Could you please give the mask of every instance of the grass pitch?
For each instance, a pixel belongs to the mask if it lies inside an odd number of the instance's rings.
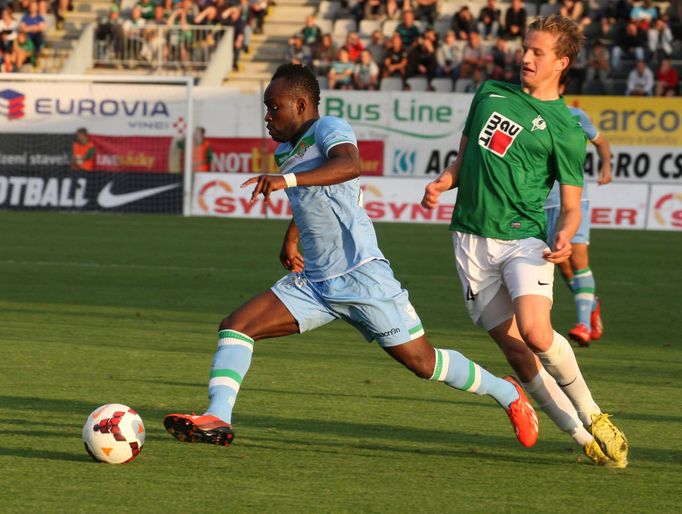
[[[625,431],[631,444],[630,465],[626,470],[601,469],[587,463],[577,446],[541,413],[541,436],[535,448],[525,449],[517,443],[504,413],[493,401],[415,378],[345,324],[337,322],[309,334],[259,342],[235,410],[236,443],[230,448],[180,444],[165,433],[161,420],[170,411],[203,411],[217,325],[224,315],[283,275],[277,259],[285,223],[172,217],[0,212],[0,429],[1,511],[6,512],[437,512],[679,512],[682,493],[680,300],[682,236],[673,233],[593,231],[592,265],[604,303],[605,338],[588,349],[575,349],[596,400]],[[456,348],[500,376],[511,371],[494,344],[467,319],[451,257],[451,244],[445,226],[377,224],[380,243],[418,311],[434,345]],[[134,463],[120,466],[96,464],[85,454],[80,437],[82,424],[95,406],[112,402],[126,403],[140,412],[147,427],[146,447]],[[557,278],[554,318],[556,328],[565,331],[573,324],[574,310],[570,296]]]

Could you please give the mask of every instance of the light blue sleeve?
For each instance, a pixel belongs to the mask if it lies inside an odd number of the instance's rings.
[[[592,122],[587,114],[582,109],[575,107],[570,107],[569,109],[573,114],[578,116],[580,124],[587,138],[591,141],[597,138],[599,132]]]
[[[319,120],[315,128],[315,141],[324,155],[328,157],[328,152],[336,145],[344,143],[349,143],[357,147],[357,140],[352,128],[344,119],[332,116],[325,116]]]

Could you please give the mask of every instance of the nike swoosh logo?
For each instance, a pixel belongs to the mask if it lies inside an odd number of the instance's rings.
[[[172,189],[179,187],[180,183],[168,185],[121,194],[116,194],[111,191],[114,181],[111,181],[101,190],[98,196],[98,202],[101,207],[106,208],[113,208],[128,204]]]
[[[489,94],[489,97],[500,98],[506,98],[506,96],[501,95],[493,93]]]
[[[539,279],[538,281],[538,285],[545,286],[545,285],[549,285],[549,283],[545,283],[540,281]]]

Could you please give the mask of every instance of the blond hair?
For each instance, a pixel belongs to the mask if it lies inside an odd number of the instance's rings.
[[[533,21],[528,27],[527,32],[535,31],[542,32],[546,32],[557,36],[556,44],[554,50],[558,58],[568,57],[569,63],[567,67],[563,71],[562,76],[565,75],[577,57],[583,46],[584,37],[577,23],[566,17],[558,15],[552,15],[545,17],[540,17]]]

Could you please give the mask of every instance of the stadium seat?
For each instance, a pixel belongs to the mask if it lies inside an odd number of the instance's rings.
[[[321,75],[316,77],[318,81],[321,90],[328,89],[328,80],[327,76]]]
[[[611,77],[617,79],[626,79],[631,71],[635,68],[635,61],[631,60],[622,60],[619,64],[617,68],[611,70]]]
[[[403,91],[403,80],[398,77],[386,77],[381,80],[380,87],[380,91]]]
[[[473,83],[472,79],[465,78],[461,78],[456,80],[454,88],[454,92],[460,93],[464,93],[469,86],[473,84]]]
[[[601,28],[599,22],[592,22],[585,26],[583,32],[584,36],[588,42],[593,42],[601,37]]]
[[[451,21],[448,19],[437,19],[434,24],[434,29],[440,38],[443,39],[447,31],[451,29]]]
[[[360,21],[359,28],[358,32],[361,37],[369,37],[376,30],[381,31],[382,27],[381,21],[377,20],[364,19]]]
[[[353,32],[357,31],[357,27],[355,19],[351,18],[339,18],[334,21],[332,33],[334,35],[343,35],[345,39],[345,37],[349,32]]]
[[[415,76],[407,79],[406,82],[410,90],[416,92],[423,92],[428,91],[429,87],[428,79],[423,76]]]
[[[319,5],[317,13],[317,16],[320,17],[333,20],[341,8],[341,2],[339,1],[322,0]]]
[[[453,92],[453,81],[448,77],[440,77],[432,80],[431,85],[435,92],[448,93]]]
[[[525,8],[527,16],[529,17],[533,17],[537,16],[537,11],[538,13],[537,4],[533,3],[528,2],[530,3],[526,3],[522,6]]]
[[[317,17],[319,18],[316,18],[316,24],[320,29],[323,35],[324,34],[330,34],[332,33],[333,25],[333,20],[324,18]]]
[[[395,31],[400,22],[399,20],[385,20],[382,24],[382,32],[386,37],[390,38]]]
[[[561,3],[548,4],[550,3],[544,3],[540,5],[539,12],[539,16],[544,17],[559,13],[561,7]]]
[[[621,80],[611,79],[606,82],[606,94],[614,96],[621,96],[625,95],[626,87],[626,80]]]
[[[606,94],[606,89],[604,83],[600,80],[595,80],[587,82],[583,84],[581,93],[584,95],[602,95]]]
[[[458,11],[460,7],[460,3],[455,0],[446,0],[439,4],[438,11],[438,18],[444,20],[451,21],[454,14]]]

